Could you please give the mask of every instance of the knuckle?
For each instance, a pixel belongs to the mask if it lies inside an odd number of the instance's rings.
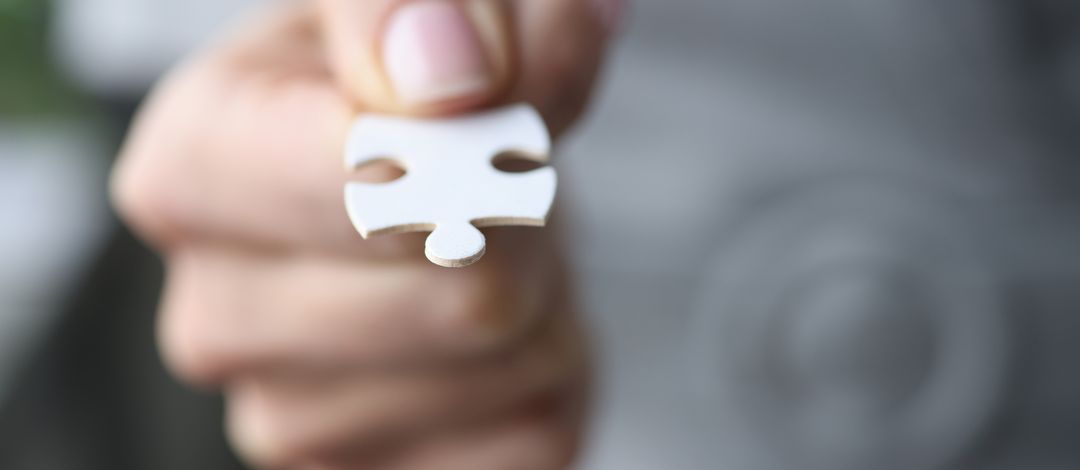
[[[186,382],[198,385],[211,385],[217,383],[222,375],[222,370],[220,356],[205,340],[205,336],[199,333],[200,329],[191,321],[178,320],[188,316],[171,311],[163,325],[160,342],[163,358],[167,366],[172,373]]]
[[[199,135],[206,126],[198,126],[195,109],[208,87],[206,65],[172,72],[154,92],[140,111],[123,146],[110,180],[110,197],[117,212],[133,229],[152,242],[167,243],[180,235],[185,205],[197,193],[185,190],[185,183],[191,184],[193,166],[184,160],[201,153],[208,136]]]
[[[532,422],[521,424],[516,427],[505,431],[504,436],[508,441],[505,445],[512,448],[513,452],[505,455],[513,455],[513,460],[519,464],[514,467],[529,470],[551,470],[568,468],[572,466],[578,454],[579,438],[576,431],[568,428],[558,422],[558,418],[550,416],[536,417]]]
[[[176,204],[175,197],[169,187],[169,181],[154,171],[153,164],[146,155],[129,154],[122,157],[121,163],[114,171],[110,186],[111,197],[118,214],[136,231],[152,241],[161,242],[175,238],[178,232],[174,217]]]
[[[288,435],[285,430],[289,429],[285,422],[271,410],[264,408],[231,414],[228,420],[228,437],[232,446],[243,459],[258,468],[290,468],[298,464],[308,456],[309,451]],[[230,398],[230,406],[243,407],[242,403],[236,403],[237,398]]]
[[[311,397],[298,402],[289,397],[290,393],[286,390],[283,396],[273,383],[262,382],[252,389],[250,381],[229,389],[227,393],[228,413],[226,423],[227,436],[231,445],[245,461],[257,468],[295,468],[315,462],[330,461],[339,456],[366,449],[367,440],[351,426],[339,429],[334,426],[334,419],[324,414],[323,404],[311,401]]]
[[[220,339],[223,335],[210,312],[208,306],[198,304],[199,296],[188,293],[170,293],[168,302],[163,309],[158,329],[159,344],[163,360],[170,371],[180,379],[195,386],[210,387],[218,386],[234,373],[239,366],[238,353],[226,345],[230,344]]]
[[[434,312],[439,333],[457,346],[470,352],[478,352],[501,347],[514,339],[523,327],[525,315],[522,308],[513,301],[514,293],[500,282],[487,276],[471,276],[464,279],[456,279],[443,287],[447,290],[442,295],[438,296],[439,302]]]
[[[566,468],[572,465],[579,453],[582,436],[582,425],[579,417],[571,419],[567,416],[567,410],[561,409],[552,409],[536,417],[534,421],[525,427],[523,433],[533,436],[531,448],[522,453],[530,455],[537,469],[547,469]]]

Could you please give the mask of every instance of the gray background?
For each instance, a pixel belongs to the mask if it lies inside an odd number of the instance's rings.
[[[568,183],[563,209],[577,216],[572,238],[605,354],[601,415],[586,468],[861,469],[1060,469],[1080,467],[1080,381],[1076,377],[1080,269],[1076,105],[1077,7],[1068,2],[958,2],[869,0],[777,1],[688,1],[639,2],[593,114],[561,154],[562,176]]]

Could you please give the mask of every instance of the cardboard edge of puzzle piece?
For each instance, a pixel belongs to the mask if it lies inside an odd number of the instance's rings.
[[[471,223],[439,223],[427,238],[425,244],[425,255],[429,260],[438,265],[451,268],[468,266],[479,260],[486,251],[486,239],[481,231]]]
[[[557,176],[553,168],[545,167],[522,173],[508,173],[494,168],[495,159],[511,155],[541,163],[549,162],[551,142],[542,118],[528,104],[509,107],[458,118],[440,119],[419,119],[368,115],[358,118],[351,131],[345,157],[346,166],[351,170],[372,162],[389,160],[399,162],[407,171],[403,177],[387,183],[347,183],[345,190],[345,204],[351,222],[363,238],[384,234],[431,231],[425,243],[425,256],[435,264],[447,267],[464,267],[478,261],[486,251],[486,240],[479,228],[508,225],[542,227],[546,223],[555,199]],[[483,185],[499,197],[480,197],[459,188],[475,188]],[[472,194],[472,199],[453,200],[459,193]],[[430,201],[437,201],[443,205],[435,208]]]

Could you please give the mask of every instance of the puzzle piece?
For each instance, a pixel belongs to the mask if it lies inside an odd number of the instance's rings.
[[[441,119],[414,119],[384,116],[362,116],[354,124],[347,143],[345,161],[349,170],[379,160],[394,160],[406,170],[403,177],[388,183],[347,183],[345,190],[346,207],[351,221],[364,238],[377,234],[432,230],[426,241],[425,253],[432,262],[447,267],[462,267],[473,263],[485,253],[485,239],[478,227],[505,225],[544,226],[558,185],[555,170],[546,167],[522,173],[510,173],[495,169],[494,158],[509,154],[541,163],[549,161],[550,138],[541,117],[529,105],[515,105],[464,117]]]

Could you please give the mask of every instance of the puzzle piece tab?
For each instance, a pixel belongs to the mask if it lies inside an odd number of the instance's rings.
[[[516,105],[463,117],[436,119],[417,119],[369,115],[361,116],[353,125],[346,148],[345,163],[350,170],[381,159],[395,161],[405,169],[405,176],[387,183],[347,183],[345,190],[345,203],[351,221],[364,238],[377,234],[432,230],[426,242],[425,253],[432,262],[447,267],[462,267],[473,263],[485,253],[485,237],[476,227],[504,225],[544,226],[554,199],[557,181],[554,169],[546,167],[522,173],[510,173],[495,169],[493,159],[508,154],[540,163],[548,162],[551,142],[542,118],[529,105]]]

